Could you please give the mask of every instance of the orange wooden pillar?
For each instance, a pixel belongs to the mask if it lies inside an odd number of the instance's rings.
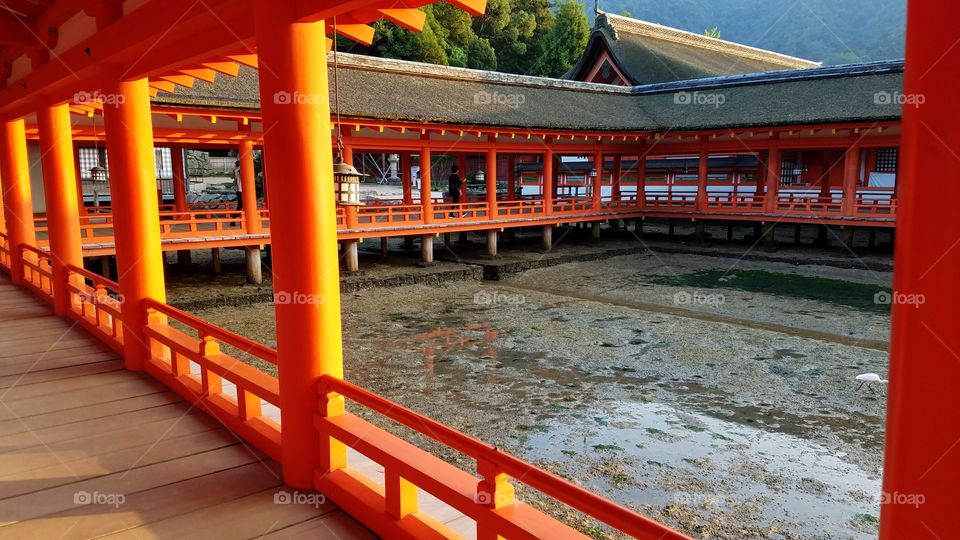
[[[636,171],[637,177],[637,206],[643,209],[646,205],[646,195],[647,157],[644,151],[637,156],[637,167]]]
[[[604,172],[604,155],[600,152],[595,152],[593,159],[593,169],[596,174],[592,178],[592,186],[591,190],[592,206],[594,210],[599,210],[601,206],[602,187]]]
[[[261,222],[257,202],[253,140],[245,139],[239,142],[240,175],[245,227],[248,234],[256,234],[261,232]]]
[[[781,178],[781,152],[779,147],[771,147],[769,150],[764,173],[765,179],[765,211],[769,213],[777,211],[778,205],[779,189]]]
[[[412,189],[412,182],[411,173],[412,169],[411,164],[411,153],[402,153],[400,156],[401,178],[403,194],[403,204],[408,205],[413,204]]]
[[[699,152],[698,163],[697,189],[696,206],[699,211],[706,211],[708,204],[708,188],[709,166],[709,152],[702,150]]]
[[[78,207],[76,169],[73,158],[72,128],[68,104],[41,107],[38,112],[39,139],[41,151],[44,189],[52,263],[52,283],[55,311],[58,315],[64,316],[72,306],[67,288],[68,272],[66,265],[83,266]]]
[[[420,201],[424,223],[433,223],[434,219],[433,214],[432,188],[431,151],[429,147],[425,147],[420,150],[420,171],[421,175],[420,192]]]
[[[467,170],[468,162],[466,154],[459,154],[458,159],[459,173],[463,179],[460,189],[461,194],[460,199],[461,203],[467,202]]]
[[[856,214],[857,194],[858,181],[860,176],[861,160],[861,149],[859,144],[855,141],[845,154],[844,165],[842,208],[844,216],[852,216]]]
[[[33,212],[24,119],[6,120],[0,128],[0,181],[2,185],[5,225],[10,244],[11,280],[14,284],[22,283],[24,274],[22,262],[23,254],[21,246],[25,244],[35,246],[36,241]]]
[[[767,168],[767,160],[765,157],[763,152],[757,152],[756,156],[758,160],[755,182],[755,197],[765,197],[766,190],[765,189],[768,169]]]
[[[612,187],[612,199],[615,201],[620,201],[622,197],[622,155],[615,155],[613,158]]]
[[[328,400],[318,395],[317,386],[320,376],[343,377],[336,213],[334,197],[332,155],[329,145],[317,146],[320,141],[329,140],[330,122],[324,21],[298,23],[297,2],[290,0],[257,0],[255,4],[257,51],[262,68],[259,81],[263,122],[274,127],[264,132],[267,176],[278,180],[270,183],[272,256],[275,293],[291,300],[275,303],[280,402],[282,426],[283,482],[298,488],[314,487],[316,475],[346,466],[346,447],[328,438],[322,440],[313,423],[321,401],[321,414],[336,415],[343,409],[342,398]],[[284,93],[311,97],[303,101],[275,99]]]
[[[507,181],[507,190],[506,199],[511,201],[516,199],[517,177],[516,171],[517,163],[517,158],[516,154],[509,154],[507,158],[507,169],[506,173]]]
[[[893,305],[889,387],[880,528],[880,540],[911,538],[954,538],[958,536],[957,503],[960,498],[960,394],[957,389],[960,372],[960,332],[956,332],[960,285],[957,277],[960,255],[956,245],[960,217],[955,206],[960,194],[960,174],[955,153],[960,144],[956,121],[960,116],[960,102],[956,95],[956,75],[960,70],[960,56],[950,49],[960,40],[960,30],[948,14],[956,11],[956,3],[946,0],[908,0],[904,94],[923,103],[903,106],[901,146],[901,179],[895,260],[894,293],[900,300]]]
[[[180,145],[173,145],[170,147],[171,155],[171,162],[173,182],[174,206],[176,212],[186,212],[188,209],[186,177],[186,173],[184,165],[184,147]]]
[[[486,154],[486,170],[485,175],[486,187],[486,201],[489,219],[495,219],[498,217],[497,198],[497,153],[495,149],[489,149]]]
[[[124,301],[121,307],[123,321],[125,366],[131,370],[142,370],[149,353],[144,330],[146,315],[142,302],[147,299],[166,302],[156,186],[155,162],[149,88],[147,79],[140,80],[115,82],[106,87],[105,91],[116,96],[115,104],[105,105],[103,111],[107,151],[109,155],[109,173],[119,284]]]
[[[543,163],[542,196],[545,214],[549,215],[553,213],[554,188],[554,162],[555,158],[554,153],[551,149],[547,149],[543,156]]]

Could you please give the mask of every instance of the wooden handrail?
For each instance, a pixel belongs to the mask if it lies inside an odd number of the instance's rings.
[[[346,381],[324,374],[318,384],[318,390],[322,396],[332,392],[358,403],[428,437],[483,463],[491,464],[503,473],[623,532],[639,538],[686,538],[685,536],[655,521],[546,471],[528,462],[387,399]]]
[[[145,299],[144,304],[144,309],[154,309],[159,313],[163,314],[197,330],[201,336],[208,336],[227,344],[239,350],[253,355],[272,364],[277,365],[277,355],[276,350],[214,325],[169,305],[152,299]]]

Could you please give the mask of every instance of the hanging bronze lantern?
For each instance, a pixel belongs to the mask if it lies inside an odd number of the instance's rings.
[[[362,205],[360,201],[360,179],[369,175],[361,173],[352,165],[344,162],[339,158],[334,165],[334,177],[336,204],[345,206]]]
[[[95,183],[108,183],[108,173],[107,169],[99,165],[96,165],[89,170],[91,180]]]

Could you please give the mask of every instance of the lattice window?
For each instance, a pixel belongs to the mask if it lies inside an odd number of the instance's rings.
[[[879,173],[896,173],[898,164],[898,148],[894,147],[895,148],[882,148],[877,150],[876,155],[875,171]]]
[[[106,149],[101,147],[90,147],[86,148],[82,147],[78,149],[79,155],[80,175],[82,180],[91,180],[91,175],[90,170],[99,164],[101,167],[107,167]],[[98,162],[98,152],[102,157],[99,163]]]
[[[159,148],[155,148],[155,172],[158,179],[173,179],[172,168],[172,158],[171,149],[166,147]]]

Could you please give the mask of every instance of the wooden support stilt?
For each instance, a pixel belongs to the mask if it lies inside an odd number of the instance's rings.
[[[421,263],[424,265],[431,265],[434,261],[434,251],[433,247],[434,239],[434,235],[425,235],[421,237]]]
[[[259,246],[250,246],[245,248],[245,257],[246,265],[247,283],[260,285],[263,281],[262,270],[261,250]]]
[[[591,222],[591,237],[592,241],[596,242],[600,240],[601,236],[601,222],[597,221]]]
[[[388,257],[388,237],[381,237],[380,242],[380,247],[381,257],[386,258]]]
[[[355,240],[349,240],[344,243],[343,249],[344,269],[348,272],[357,272],[359,269],[359,241]]]
[[[491,257],[496,257],[498,253],[498,232],[495,230],[491,230],[486,232],[486,236],[487,254]]]
[[[212,248],[211,251],[213,270],[213,274],[220,274],[222,269],[221,258],[220,248]]]
[[[553,226],[547,225],[542,227],[542,238],[541,247],[543,251],[550,251],[553,245],[552,238]]]

